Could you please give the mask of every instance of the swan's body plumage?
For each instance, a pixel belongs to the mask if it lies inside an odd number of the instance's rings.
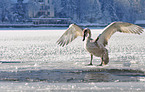
[[[76,38],[79,36],[83,37],[83,41],[85,41],[84,46],[84,47],[91,55],[91,60],[90,65],[92,65],[92,62],[93,56],[101,57],[101,61],[102,60],[100,65],[104,64],[104,65],[108,64],[109,60],[108,54],[108,50],[104,47],[108,44],[108,41],[112,35],[116,32],[128,33],[139,34],[139,35],[143,32],[143,28],[139,26],[129,23],[123,22],[114,22],[112,23],[105,28],[104,29],[104,30],[97,38],[93,40],[91,37],[91,33],[90,29],[86,28],[84,29],[75,24],[71,24],[67,30],[65,32],[59,39],[57,42],[60,46],[64,46],[69,44],[71,42]]]

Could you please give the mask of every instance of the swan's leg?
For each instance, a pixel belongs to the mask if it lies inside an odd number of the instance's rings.
[[[94,65],[92,64],[93,56],[93,55],[91,53],[91,58],[90,65]]]
[[[91,59],[90,64],[87,65],[94,65],[92,64],[93,56],[91,53]]]
[[[101,59],[101,64],[100,64],[97,66],[102,66],[103,64],[103,56]]]

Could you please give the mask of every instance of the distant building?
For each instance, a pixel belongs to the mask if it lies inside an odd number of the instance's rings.
[[[58,25],[62,24],[60,25],[67,25],[71,23],[71,19],[69,18],[54,18],[54,7],[52,3],[53,0],[34,0],[37,1],[40,5],[40,9],[37,13],[34,18],[31,18],[33,23],[33,24],[40,25],[44,25],[49,24]]]
[[[54,7],[52,3],[52,0],[38,0],[36,1],[40,3],[40,9],[36,15],[35,17],[38,18],[50,18],[54,17]]]
[[[40,4],[40,10],[35,12],[34,10],[30,9],[29,13],[28,11],[29,15],[28,13],[29,17],[34,18],[50,18],[54,17],[54,7],[52,3],[53,0],[12,0],[12,3],[16,4],[17,3],[22,3],[26,4],[31,2],[29,1],[33,1],[30,3],[35,2],[36,2]],[[35,5],[34,8],[36,7]]]
[[[57,25],[62,26],[67,26],[72,23],[71,19],[69,18],[55,18],[54,15],[54,7],[52,3],[53,0],[12,0],[15,6],[20,5],[18,4],[24,3],[22,4],[28,8],[24,10],[28,11],[26,13],[28,13],[27,15],[29,16],[29,20],[31,23],[32,21],[34,25],[41,25],[45,26],[54,25],[59,26]],[[16,19],[21,20],[21,17],[17,16],[19,17],[16,17]],[[20,10],[22,11],[22,9],[17,9]],[[21,12],[24,14],[25,14],[25,13]],[[17,13],[16,15],[18,15]]]

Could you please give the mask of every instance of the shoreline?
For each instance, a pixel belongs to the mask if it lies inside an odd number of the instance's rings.
[[[29,28],[42,27],[67,27],[71,24],[0,24],[0,28]],[[89,24],[91,23],[87,24],[88,23],[84,24],[76,24],[82,27],[104,27],[108,24],[97,24],[93,23]]]

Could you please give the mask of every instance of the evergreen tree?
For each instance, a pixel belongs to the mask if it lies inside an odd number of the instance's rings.
[[[11,16],[12,15],[11,12],[11,1],[9,0],[0,0],[0,22],[11,22],[12,21]]]
[[[17,0],[17,2],[14,7],[13,10],[14,8],[13,13],[13,18],[14,16],[13,20],[14,19],[13,21],[18,22],[25,22],[27,19],[27,14],[26,16],[27,12],[26,14],[26,9],[24,5],[23,0]]]

